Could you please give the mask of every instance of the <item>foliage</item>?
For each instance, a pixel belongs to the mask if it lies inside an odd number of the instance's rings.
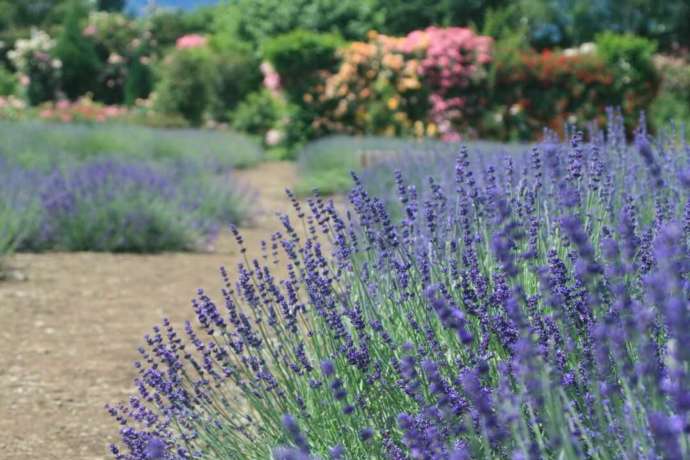
[[[377,0],[297,0],[288,2],[277,0],[239,0],[236,7],[232,5],[228,7],[240,12],[236,28],[239,38],[254,44],[259,44],[270,38],[299,29],[307,30],[319,33],[340,33],[346,39],[362,39],[370,29],[379,29],[380,21],[380,15],[376,9]]]
[[[228,112],[234,110],[243,99],[260,88],[262,76],[259,67],[259,63],[253,54],[237,48],[233,50],[215,51],[212,58],[213,69],[211,74],[212,80],[211,84],[212,92],[210,103],[210,112],[215,120],[227,120]]]
[[[294,101],[301,101],[304,93],[315,83],[321,73],[332,70],[338,62],[336,52],[342,42],[339,36],[332,34],[310,32],[306,30],[297,30],[277,36],[265,42],[263,46],[263,55],[273,66],[276,72],[280,75],[282,86]]]
[[[525,30],[531,44],[539,50],[546,48],[576,46],[582,43],[594,41],[598,34],[608,31],[624,34],[636,34],[660,42],[664,49],[672,49],[678,46],[688,46],[688,18],[690,18],[690,6],[683,0],[672,0],[661,2],[646,0],[627,1],[621,0],[599,0],[594,2],[587,0],[564,1],[556,0],[519,0],[501,10],[510,13],[505,16],[506,25],[514,30],[520,29],[522,24],[527,26]]]
[[[178,113],[194,125],[200,125],[204,115],[211,100],[213,88],[211,79],[213,70],[212,56],[206,48],[177,49],[166,56],[161,66],[160,78],[155,88],[157,108],[163,112],[172,113]]]
[[[145,18],[146,24],[152,35],[156,40],[159,47],[162,50],[175,45],[176,40],[180,37],[187,34],[204,34],[211,31],[217,14],[215,8],[206,8],[202,7],[190,12],[172,9],[161,9],[157,10],[151,15]]]
[[[246,99],[240,103],[230,116],[233,127],[239,131],[261,136],[263,137],[268,131],[276,126],[284,115],[285,111],[284,102],[265,89],[260,91],[254,92],[248,95]]]
[[[236,130],[253,134],[261,138],[265,147],[271,149],[272,156],[284,159],[293,157],[295,151],[306,139],[304,133],[305,129],[299,118],[300,110],[285,100],[280,94],[275,94],[265,89],[260,91],[252,93],[229,115],[232,125]]]
[[[83,38],[81,21],[86,12],[82,8],[79,1],[74,0],[71,5],[61,32],[57,39],[54,52],[56,57],[62,62],[61,83],[61,89],[69,99],[74,99],[94,89],[93,76],[99,73],[100,65],[93,43]]]
[[[688,209],[688,150],[672,138],[651,139],[641,126],[634,145],[627,145],[619,118],[587,143],[578,132],[562,142],[550,135],[534,149],[506,157],[499,152],[470,153],[466,150],[442,164],[442,177],[427,179],[425,188],[413,187],[399,172],[382,198],[369,194],[359,179],[349,195],[350,207],[345,216],[330,202],[314,197],[306,210],[294,199],[298,222],[282,215],[283,230],[263,246],[263,260],[245,260],[233,275],[221,269],[224,286],[220,304],[200,289],[193,305],[197,320],[180,330],[166,319],[148,335],[136,364],[135,393],[128,401],[108,408],[121,430],[121,445],[110,447],[116,458],[131,460],[197,455],[212,459],[405,458],[562,458],[686,458],[690,351],[677,345],[690,340],[688,229],[683,219]],[[383,202],[396,195],[403,214],[392,219]],[[285,272],[275,268],[277,258],[287,263]],[[239,246],[245,251],[241,235],[236,234]]]
[[[127,0],[97,0],[97,9],[102,11],[119,12],[123,10],[126,6]]]
[[[686,127],[690,129],[690,63],[683,59],[660,56],[655,61],[658,73],[663,76],[658,96],[652,104],[650,111],[650,117],[655,127],[661,127],[672,121],[684,123]]]
[[[653,63],[653,57],[657,44],[647,39],[629,34],[617,34],[606,32],[596,37],[597,54],[601,56],[614,76],[612,87],[615,99],[612,104],[620,105],[626,114],[634,114],[642,107],[647,107],[655,97],[658,87],[660,78]]]
[[[426,28],[430,26],[473,26],[479,29],[483,27],[487,11],[494,9],[506,9],[510,3],[503,0],[444,0],[431,3],[424,0],[379,0],[375,7],[382,12],[383,20],[379,29],[382,33],[394,35],[405,35],[412,31]]]
[[[8,96],[17,94],[18,86],[18,81],[16,76],[5,68],[0,66],[0,96]]]
[[[538,136],[544,125],[561,133],[566,123],[580,123],[592,121],[602,114],[607,106],[615,104],[609,97],[615,77],[591,44],[570,52],[526,52],[521,54],[518,61],[496,62],[495,92],[493,98],[495,109],[487,112],[484,122],[485,128],[490,136],[499,138],[528,140]]]

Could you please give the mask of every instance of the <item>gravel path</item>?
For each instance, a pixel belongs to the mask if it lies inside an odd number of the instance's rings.
[[[175,253],[156,255],[119,255],[95,253],[18,254],[11,259],[11,264],[27,276],[27,281],[0,282],[0,458],[7,460],[94,459],[108,458],[107,443],[113,440],[118,428],[103,409],[105,403],[126,399],[132,388],[133,369],[131,363],[137,356],[136,349],[151,326],[168,316],[176,323],[193,315],[189,302],[199,286],[215,294],[221,285],[218,269],[222,264],[232,270],[240,258],[231,236],[222,235],[212,253],[197,254]],[[276,211],[286,211],[290,205],[282,190],[296,181],[295,164],[275,161],[238,173],[238,179],[258,191],[257,216],[253,225],[242,232],[250,253],[280,225],[274,216]]]

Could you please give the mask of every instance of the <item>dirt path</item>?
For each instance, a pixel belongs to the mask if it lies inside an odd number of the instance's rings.
[[[167,316],[175,322],[192,317],[189,302],[199,286],[215,294],[220,288],[219,266],[224,265],[230,270],[236,266],[239,254],[230,235],[222,235],[214,252],[207,254],[119,255],[92,253],[20,254],[10,262],[28,276],[28,281],[0,282],[0,458],[7,460],[94,459],[108,458],[106,444],[115,438],[117,427],[103,409],[103,404],[125,399],[131,390],[134,373],[130,362],[137,358],[136,348],[149,328]],[[274,212],[287,210],[289,204],[283,192],[284,187],[295,183],[295,164],[276,162],[263,164],[254,169],[240,172],[238,178],[260,192],[258,202],[259,211],[253,226],[242,231],[250,252],[280,226]]]

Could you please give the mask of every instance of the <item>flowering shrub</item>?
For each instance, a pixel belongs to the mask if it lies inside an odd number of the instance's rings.
[[[684,122],[686,126],[690,126],[690,63],[687,58],[663,56],[655,56],[655,65],[659,74],[663,76],[658,96],[652,104],[650,112],[656,126],[662,126],[670,121]]]
[[[472,112],[479,112],[485,101],[476,95],[487,75],[485,66],[490,62],[491,38],[476,35],[467,28],[441,28],[431,27],[425,30],[412,32],[403,38],[390,37],[372,32],[368,42],[354,42],[341,51],[342,62],[338,71],[326,78],[322,88],[317,86],[316,99],[310,94],[305,94],[306,104],[317,102],[332,108],[323,118],[315,120],[329,131],[395,135],[438,135],[447,140],[457,140],[463,124],[467,127],[467,119]]]
[[[179,37],[176,41],[176,49],[198,48],[206,46],[207,42],[207,38],[201,35],[197,34],[190,34]]]
[[[491,60],[491,37],[477,35],[467,28],[452,27],[448,28],[429,27],[425,30],[412,32],[406,38],[404,47],[411,51],[423,51],[423,57],[420,61],[419,71],[430,91],[431,112],[429,117],[437,125],[442,140],[460,140],[459,130],[468,130],[472,115],[475,120],[488,102],[477,95],[482,92],[482,83],[487,77],[487,65]]]
[[[46,32],[36,29],[32,29],[30,38],[17,40],[13,49],[6,54],[18,73],[19,82],[27,99],[31,104],[35,104],[53,99],[57,93],[62,62],[58,59],[54,58],[52,54],[56,43]]]
[[[102,62],[102,67],[97,78],[98,82],[96,98],[109,104],[131,103],[138,98],[146,98],[151,90],[152,82],[150,67],[158,50],[158,42],[151,30],[151,26],[148,22],[132,21],[121,14],[102,11],[94,11],[89,14],[87,23],[82,33],[84,39],[92,41]]]
[[[315,95],[305,94],[305,103],[324,106],[323,117],[317,118],[314,122],[318,131],[328,131],[358,134],[365,133],[395,135],[423,134],[425,128],[423,116],[426,111],[426,95],[419,78],[419,61],[406,55],[403,46],[403,39],[383,35],[371,32],[369,42],[355,42],[344,48],[340,52],[342,62],[336,72],[326,78],[323,84],[316,87]]]
[[[562,133],[565,123],[585,123],[596,119],[612,102],[609,97],[614,80],[614,75],[601,58],[592,48],[584,48],[580,51],[553,52],[548,50],[539,53],[530,51],[522,53],[516,62],[496,62],[496,80],[494,117],[496,133],[503,138],[531,139],[537,136],[545,124],[551,129]]]
[[[193,305],[197,320],[179,329],[166,320],[147,335],[136,364],[136,392],[127,403],[107,407],[120,425],[121,445],[110,447],[116,459],[185,458],[303,459],[318,458],[464,459],[475,458],[687,458],[688,454],[690,352],[680,345],[690,341],[688,225],[689,202],[688,149],[671,138],[653,139],[640,127],[634,145],[626,145],[623,126],[615,119],[606,132],[594,131],[589,143],[577,132],[564,143],[550,135],[532,150],[512,156],[471,154],[465,149],[443,166],[450,181],[428,178],[423,189],[408,185],[399,172],[387,194],[397,194],[402,217],[393,220],[380,197],[371,196],[356,177],[346,216],[320,197],[308,200],[309,213],[295,200],[295,211],[303,223],[282,216],[283,230],[262,245],[262,257],[237,265],[235,278],[222,268],[224,287],[220,304],[201,289]],[[280,257],[287,259],[286,275],[279,279],[273,262]]]
[[[0,96],[0,119],[11,120],[18,120],[23,119],[24,115],[25,115],[27,106],[25,100],[13,95],[7,96]]]
[[[57,121],[65,123],[76,122],[104,122],[127,118],[129,112],[126,107],[118,106],[108,106],[95,102],[89,97],[83,97],[73,102],[64,99],[54,103],[50,102],[43,104],[39,107],[38,118],[49,121]]]
[[[162,112],[178,114],[182,116],[194,125],[200,125],[203,119],[212,96],[212,81],[211,77],[213,70],[212,56],[207,48],[186,48],[177,50],[166,56],[161,66],[161,77],[155,89],[155,100],[156,108]]]

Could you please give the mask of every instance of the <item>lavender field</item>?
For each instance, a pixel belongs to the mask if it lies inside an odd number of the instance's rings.
[[[0,460],[690,460],[690,96],[690,3],[686,0],[485,0],[0,0]]]
[[[151,252],[200,249],[213,240],[223,226],[242,223],[248,219],[253,193],[232,181],[232,168],[253,165],[261,159],[261,150],[244,137],[211,133],[205,135],[191,130],[159,131],[133,127],[109,127],[65,126],[37,123],[29,124],[1,123],[0,130],[3,134],[0,155],[0,196],[3,202],[3,237],[0,241],[0,255],[11,250],[28,251],[62,250],[67,251]]]
[[[113,404],[108,409],[120,425],[121,441],[110,448],[117,459],[179,458],[384,458],[401,459],[548,458],[569,459],[658,458],[679,459],[688,457],[689,361],[684,345],[690,326],[688,303],[689,147],[682,132],[672,128],[652,137],[642,119],[630,144],[616,112],[610,112],[608,128],[584,133],[574,130],[562,141],[548,131],[543,141],[519,153],[462,148],[453,155],[402,157],[394,166],[381,164],[355,176],[346,212],[326,199],[293,200],[296,217],[282,217],[283,230],[262,242],[262,255],[220,271],[225,286],[218,301],[201,289],[192,305],[197,320],[178,328],[166,320],[154,328],[139,351],[135,391],[127,403]],[[237,244],[244,249],[241,233],[235,233]]]

